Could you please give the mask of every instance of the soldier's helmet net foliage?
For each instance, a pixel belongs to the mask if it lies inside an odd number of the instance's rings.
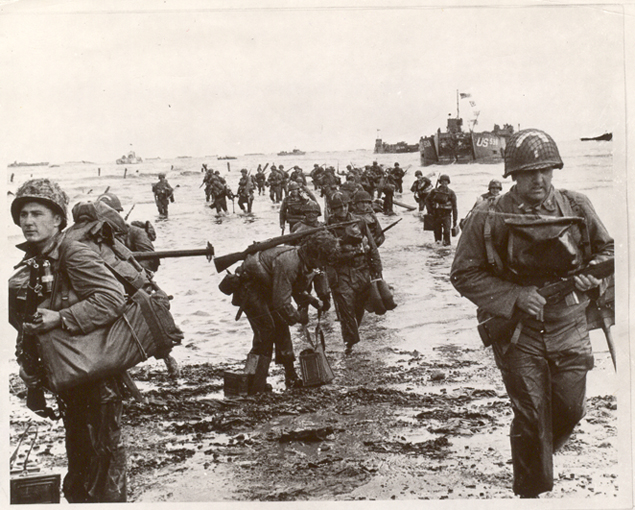
[[[67,208],[69,201],[68,197],[58,184],[46,178],[31,179],[20,186],[11,205],[11,210],[12,218],[15,224],[19,226],[19,219],[21,210],[24,204],[33,201],[41,203],[45,205],[55,212],[61,215],[62,219],[59,230],[63,230],[67,224]]]
[[[556,168],[561,169],[563,166],[563,162],[560,156],[557,145],[550,135],[540,130],[534,129],[522,130],[512,135],[506,143],[504,154],[505,171],[503,177],[506,177],[515,172],[538,170],[550,168]]]
[[[338,239],[328,230],[324,230],[306,237],[301,241],[300,250],[303,255],[315,261],[318,261],[320,265],[323,265],[335,262],[340,254]]]

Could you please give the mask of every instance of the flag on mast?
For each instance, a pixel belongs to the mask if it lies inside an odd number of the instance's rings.
[[[471,94],[469,93],[460,93],[459,95],[461,99],[463,99],[471,97]]]

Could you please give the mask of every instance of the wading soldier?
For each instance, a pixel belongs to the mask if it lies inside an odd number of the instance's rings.
[[[22,184],[10,208],[13,220],[21,229],[27,242],[20,246],[26,253],[18,271],[10,280],[10,320],[20,333],[17,355],[20,368],[20,375],[31,391],[40,391],[45,381],[37,350],[33,350],[37,335],[59,328],[72,334],[87,334],[97,329],[112,324],[122,312],[125,302],[122,286],[97,254],[83,243],[68,240],[62,232],[67,222],[67,197],[57,184],[45,179],[35,179]],[[121,440],[122,396],[119,375],[84,384],[59,392],[57,398],[65,429],[68,470],[63,483],[63,494],[70,503],[126,502],[126,466],[124,446]],[[24,313],[17,304],[25,297],[22,292],[28,286],[33,275],[38,280],[37,291],[25,293],[27,301],[34,300],[38,311],[33,317],[18,319]],[[48,264],[52,281],[47,285],[39,271]],[[25,344],[27,338],[34,340]],[[54,291],[59,286],[61,292]]]
[[[585,414],[585,395],[586,375],[593,365],[592,349],[587,329],[586,311],[591,298],[601,295],[606,286],[606,281],[583,275],[574,277],[576,289],[564,299],[549,304],[537,290],[545,284],[572,274],[588,265],[614,258],[614,244],[587,197],[577,192],[555,189],[552,184],[553,170],[564,167],[557,146],[551,137],[542,131],[530,128],[514,134],[507,142],[505,153],[505,177],[510,175],[515,182],[510,191],[495,199],[478,204],[468,219],[458,244],[451,272],[451,282],[458,291],[478,306],[479,333],[487,345],[491,344],[514,412],[510,434],[514,477],[513,490],[520,497],[533,498],[553,488],[553,453],[567,441],[575,426]]]
[[[173,189],[169,184],[166,178],[166,173],[158,173],[159,182],[152,185],[152,189],[159,214],[166,217],[168,216],[168,205],[170,202],[174,202]]]
[[[337,254],[338,244],[336,239],[330,232],[325,231],[310,235],[303,240],[299,248],[291,246],[280,246],[249,255],[236,273],[240,275],[240,287],[237,291],[236,302],[246,314],[254,333],[253,344],[250,354],[258,358],[252,385],[253,393],[265,391],[269,365],[275,348],[275,362],[284,366],[286,388],[301,386],[302,382],[295,371],[294,364],[295,359],[289,326],[300,322],[306,324],[308,314],[300,314],[298,310],[292,303],[292,298],[300,308],[306,308],[310,304],[319,310],[328,310],[328,303],[319,300],[307,292],[312,280],[313,269],[324,267]]]
[[[457,226],[458,218],[457,200],[455,192],[449,188],[450,180],[448,175],[443,174],[439,178],[438,186],[431,191],[426,200],[426,206],[429,212],[433,215],[434,223],[434,234],[435,242],[442,242],[443,246],[449,246],[451,243],[451,228]]]
[[[118,239],[132,252],[154,252],[155,250],[152,241],[156,239],[156,233],[149,220],[144,223],[135,221],[130,224],[125,223],[125,232],[116,231],[115,233]],[[98,197],[98,201],[102,202],[109,206],[121,215],[123,208],[119,199],[114,193],[106,193]],[[140,265],[153,273],[157,271],[161,261],[158,258],[139,261]]]
[[[424,211],[425,206],[427,197],[429,193],[433,187],[430,179],[423,175],[423,174],[420,170],[416,170],[415,175],[416,179],[412,185],[411,190],[414,194],[414,200],[418,203],[420,212]]]
[[[327,224],[334,225],[352,220],[359,219],[358,223],[334,228],[333,232],[340,242],[341,254],[334,264],[327,266],[328,279],[340,321],[343,339],[346,346],[346,354],[352,353],[352,346],[360,341],[359,330],[366,306],[371,294],[371,278],[380,278],[382,271],[381,260],[372,236],[364,220],[355,216],[348,212],[348,205],[341,193],[336,192],[330,201],[331,214],[328,219]]]
[[[367,192],[362,190],[355,194],[353,201],[353,213],[357,216],[363,218],[368,226],[377,247],[379,247],[385,242],[385,236],[376,214],[373,209],[373,204],[370,196]]]
[[[292,232],[295,224],[301,221],[304,216],[303,208],[311,200],[301,194],[301,188],[299,183],[291,181],[288,186],[288,194],[282,201],[279,213],[279,221],[281,230],[284,232],[286,223],[289,223],[289,228]]]
[[[242,211],[250,213],[252,212],[252,205],[254,198],[254,191],[253,193],[254,184],[253,179],[248,174],[248,170],[243,168],[241,171],[241,178],[240,178],[237,192],[238,200],[238,204]]]

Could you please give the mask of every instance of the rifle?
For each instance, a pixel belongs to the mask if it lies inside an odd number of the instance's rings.
[[[135,204],[133,204],[131,208],[124,218],[124,221],[127,221],[128,219],[128,218],[135,207],[136,206],[136,202]]]
[[[357,219],[332,225],[318,227],[298,232],[276,237],[263,241],[253,243],[241,252],[235,252],[219,257],[214,257],[214,263],[218,273],[222,272],[237,262],[244,259],[249,255],[257,252],[266,250],[285,243],[292,243],[298,241],[307,236],[327,229],[331,229],[353,224],[363,220]]]
[[[382,228],[382,233],[384,233],[398,224],[404,218],[401,218],[399,219],[385,228],[383,230]]]
[[[36,322],[41,319],[37,311],[37,296],[42,288],[38,275],[40,266],[37,260],[33,258],[24,262],[29,266],[30,272],[30,278],[23,310],[23,324],[19,334],[17,348],[17,357],[20,364],[25,366],[25,371],[31,375],[42,375],[42,368],[39,364],[38,348],[36,335],[26,334],[24,331],[24,324]],[[41,417],[56,420],[59,418],[51,408],[47,406],[43,388],[40,386],[36,387],[28,387],[27,392],[27,407]]]
[[[214,248],[208,241],[205,249],[174,250],[138,252],[132,252],[131,255],[137,260],[151,260],[165,258],[174,258],[205,255],[209,263],[214,255]]]
[[[565,299],[575,290],[574,276],[592,276],[598,278],[606,278],[614,274],[614,259],[612,258],[594,265],[590,265],[573,276],[562,278],[558,281],[545,285],[537,291],[547,300],[547,304],[553,304]],[[567,303],[571,305],[576,303]]]
[[[572,299],[577,300],[577,296],[571,293],[575,290],[574,276],[593,276],[597,278],[606,278],[614,273],[614,258],[595,265],[590,265],[571,276],[562,278],[555,282],[544,285],[537,291],[547,300],[547,304],[554,304],[564,299],[568,301]],[[489,345],[494,341],[511,338],[511,343],[517,343],[522,329],[521,319],[528,315],[515,312],[510,319],[485,313],[486,317],[478,324],[478,331],[485,345]],[[613,342],[610,333],[606,335],[612,357],[614,352]],[[606,332],[609,325],[602,324],[602,329]]]

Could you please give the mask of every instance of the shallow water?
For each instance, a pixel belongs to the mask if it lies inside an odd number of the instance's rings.
[[[181,158],[170,160],[151,160],[135,165],[87,163],[65,163],[55,167],[8,168],[9,190],[13,191],[28,178],[47,176],[59,182],[70,198],[72,204],[93,199],[108,188],[119,196],[126,213],[135,205],[128,220],[152,220],[157,232],[155,248],[159,250],[203,248],[209,240],[218,256],[243,249],[252,242],[279,235],[278,206],[271,203],[267,195],[256,196],[252,217],[232,212],[232,203],[228,202],[229,214],[220,216],[205,203],[200,166],[205,163],[225,176],[232,190],[236,191],[241,167],[255,172],[258,164],[281,163],[288,169],[297,164],[308,173],[315,163],[332,165],[344,172],[347,164],[369,165],[373,160],[391,166],[396,160],[408,171],[404,180],[404,194],[395,199],[416,206],[409,189],[419,165],[419,154],[375,155],[370,151],[359,150],[349,152],[311,153],[301,156],[251,155],[228,161],[218,161],[214,158]],[[456,292],[448,280],[454,247],[440,248],[434,244],[431,232],[423,232],[419,214],[395,206],[396,217],[378,216],[383,227],[402,217],[401,222],[386,234],[386,243],[380,248],[386,281],[393,286],[397,308],[383,316],[366,316],[362,330],[363,342],[380,350],[385,346],[432,355],[435,347],[452,345],[479,348],[480,341],[476,332],[475,307]],[[174,349],[174,356],[183,363],[214,362],[236,362],[244,359],[250,347],[252,335],[246,318],[235,321],[237,309],[217,288],[222,277],[204,257],[164,259],[155,277],[158,284],[173,297],[172,310],[185,335],[183,345]],[[615,202],[616,187],[611,142],[569,142],[560,145],[565,168],[555,172],[554,185],[583,192],[589,196],[610,232],[625,231],[625,223]],[[502,178],[503,163],[492,165],[456,165],[423,168],[424,174],[440,172],[449,174],[458,198],[459,216],[463,217],[492,178]],[[168,180],[175,189],[175,203],[169,205],[169,219],[159,219],[150,186],[157,181],[157,172],[166,172]],[[589,393],[615,393],[615,376],[594,378],[592,373],[589,383]],[[331,350],[342,350],[339,325],[329,311],[326,327]],[[604,340],[593,333],[597,364],[604,366],[609,358]],[[22,241],[21,231],[12,224],[8,228],[10,246]],[[20,251],[11,248],[7,260],[11,262],[20,260]],[[626,342],[626,334],[617,326],[616,343]],[[299,331],[293,328],[294,341],[300,341]],[[511,186],[510,180],[503,180],[504,192]]]

